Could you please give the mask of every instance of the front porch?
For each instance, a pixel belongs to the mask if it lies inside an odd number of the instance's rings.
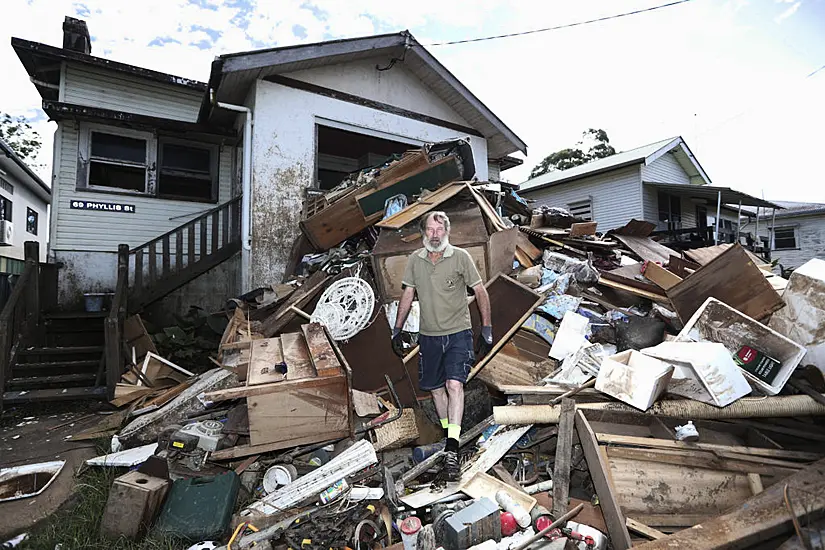
[[[726,243],[737,243],[769,262],[773,235],[768,239],[758,239],[759,220],[752,211],[742,210],[742,206],[755,207],[759,213],[762,209],[770,209],[772,217],[781,206],[730,188],[711,186],[643,182],[647,194],[656,196],[657,211],[654,219],[645,220],[656,224],[656,229],[652,234],[663,244],[675,250],[684,250]],[[755,219],[755,226],[750,222],[742,224],[742,215]],[[646,212],[648,218],[652,217],[650,212]]]

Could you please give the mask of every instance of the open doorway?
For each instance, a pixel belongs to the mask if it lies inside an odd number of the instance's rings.
[[[317,142],[316,169],[316,184],[319,189],[326,190],[334,188],[350,173],[383,163],[388,158],[394,154],[400,154],[415,147],[414,145],[317,124],[316,128]]]

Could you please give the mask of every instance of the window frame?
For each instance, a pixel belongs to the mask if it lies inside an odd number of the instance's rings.
[[[681,196],[669,193],[659,190],[657,194],[657,227],[661,224],[667,224],[667,231],[680,231],[683,227],[683,212]],[[678,207],[678,219],[675,221],[675,215],[674,202]],[[667,201],[666,209],[663,209],[662,200],[663,196]],[[667,212],[667,220],[661,220],[663,212]]]
[[[6,221],[12,224],[13,220],[12,218],[13,214],[13,201],[1,195],[0,196],[0,202],[7,203],[9,208],[3,207],[0,211],[0,221]]]
[[[82,134],[81,150],[86,164],[85,178],[78,181],[78,190],[122,194],[136,196],[155,196],[154,180],[154,166],[153,159],[156,159],[156,140],[151,132],[141,131],[96,124],[88,124]],[[104,157],[92,158],[92,133],[105,134],[135,139],[140,139],[146,141],[146,156],[144,164],[127,161],[120,161],[116,159],[108,159]],[[145,172],[143,192],[117,187],[93,185],[89,182],[92,162],[98,162],[102,164],[131,167],[143,167]]]
[[[27,206],[26,209],[26,220],[25,218],[26,226],[26,232],[35,236],[39,235],[38,234],[39,222],[39,212]],[[30,231],[28,221],[30,213],[34,214],[34,231]]]
[[[161,199],[170,200],[175,200],[206,203],[218,203],[220,180],[219,176],[220,152],[218,145],[206,143],[196,142],[165,136],[158,136],[156,143],[156,158],[155,183],[156,197]],[[208,150],[210,154],[210,174],[211,186],[209,199],[183,196],[163,193],[161,179],[163,168],[163,145],[169,144],[196,149]]]
[[[573,215],[587,221],[593,221],[593,200],[592,196],[586,196],[588,197],[568,202],[567,205],[568,211]],[[583,216],[576,212],[587,206],[587,217]]]
[[[772,226],[771,231],[772,245],[771,249],[776,251],[787,250],[799,250],[799,243],[798,226],[792,225],[788,225],[786,226],[778,226],[774,228]],[[793,235],[793,247],[777,247],[777,233],[781,231],[792,231]],[[787,240],[787,236],[783,239]]]

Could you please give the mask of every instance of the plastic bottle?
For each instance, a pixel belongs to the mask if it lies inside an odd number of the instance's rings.
[[[500,507],[506,511],[511,513],[520,527],[523,528],[530,526],[531,522],[530,514],[519,504],[515,502],[509,493],[503,490],[499,490],[496,494],[496,500]]]

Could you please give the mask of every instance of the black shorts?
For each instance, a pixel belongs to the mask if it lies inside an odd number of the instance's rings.
[[[455,380],[465,384],[471,368],[475,361],[475,357],[473,349],[473,333],[470,329],[444,336],[435,336],[419,335],[419,386],[421,390],[430,391],[444,387],[447,380]]]

